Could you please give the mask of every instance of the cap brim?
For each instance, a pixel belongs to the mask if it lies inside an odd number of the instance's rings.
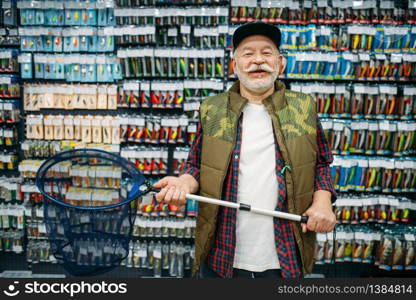
[[[253,23],[248,23],[241,26],[236,29],[233,35],[233,43],[234,51],[238,47],[241,42],[246,38],[253,35],[262,35],[268,37],[276,46],[279,49],[281,38],[281,33],[278,27],[266,23],[260,22],[251,22]]]

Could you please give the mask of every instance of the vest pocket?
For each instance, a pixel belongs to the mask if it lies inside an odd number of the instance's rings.
[[[220,187],[222,183],[223,177],[223,172],[201,163],[200,172],[200,188],[201,194],[206,194],[213,195],[210,197],[213,197],[219,199],[221,198],[221,192]]]
[[[315,171],[316,163],[317,162],[312,162],[307,164],[299,166],[293,169],[293,174],[295,182],[294,181],[296,194],[300,194],[312,191],[314,190],[315,177],[316,169]]]
[[[227,141],[204,134],[203,137],[203,143],[202,147],[201,160],[202,164],[206,165],[212,168],[223,171],[227,170],[228,166],[228,159],[230,154],[232,150],[232,143]]]

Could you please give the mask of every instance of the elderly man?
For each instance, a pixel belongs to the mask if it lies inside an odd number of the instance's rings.
[[[307,225],[204,203],[199,204],[199,214],[197,220],[193,274],[208,277],[234,278],[239,277],[300,277],[312,271],[314,247],[316,232],[330,232],[337,222],[330,203],[337,198],[330,175],[329,166],[333,159],[316,112],[314,99],[307,95],[287,90],[284,84],[276,80],[282,70],[283,59],[279,51],[281,33],[277,27],[261,22],[254,22],[239,26],[233,36],[234,57],[233,66],[239,80],[227,92],[205,99],[200,106],[200,121],[197,136],[191,148],[186,166],[179,177],[165,177],[154,185],[162,190],[156,195],[156,200],[177,205],[184,205],[186,193],[198,193],[203,196],[252,205],[260,208],[284,211],[308,216]]]

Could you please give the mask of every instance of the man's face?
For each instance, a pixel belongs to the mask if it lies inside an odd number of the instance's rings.
[[[270,89],[273,85],[278,76],[279,64],[282,63],[280,54],[274,43],[267,37],[260,35],[254,35],[246,38],[240,43],[234,54],[234,61],[233,61],[235,73],[238,77],[241,83],[249,90],[256,93],[262,93]]]

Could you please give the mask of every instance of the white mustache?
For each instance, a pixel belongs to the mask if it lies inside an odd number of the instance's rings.
[[[242,70],[245,72],[252,72],[260,70],[265,71],[271,73],[275,72],[275,70],[274,70],[266,64],[263,64],[259,65],[253,64],[249,68]]]

